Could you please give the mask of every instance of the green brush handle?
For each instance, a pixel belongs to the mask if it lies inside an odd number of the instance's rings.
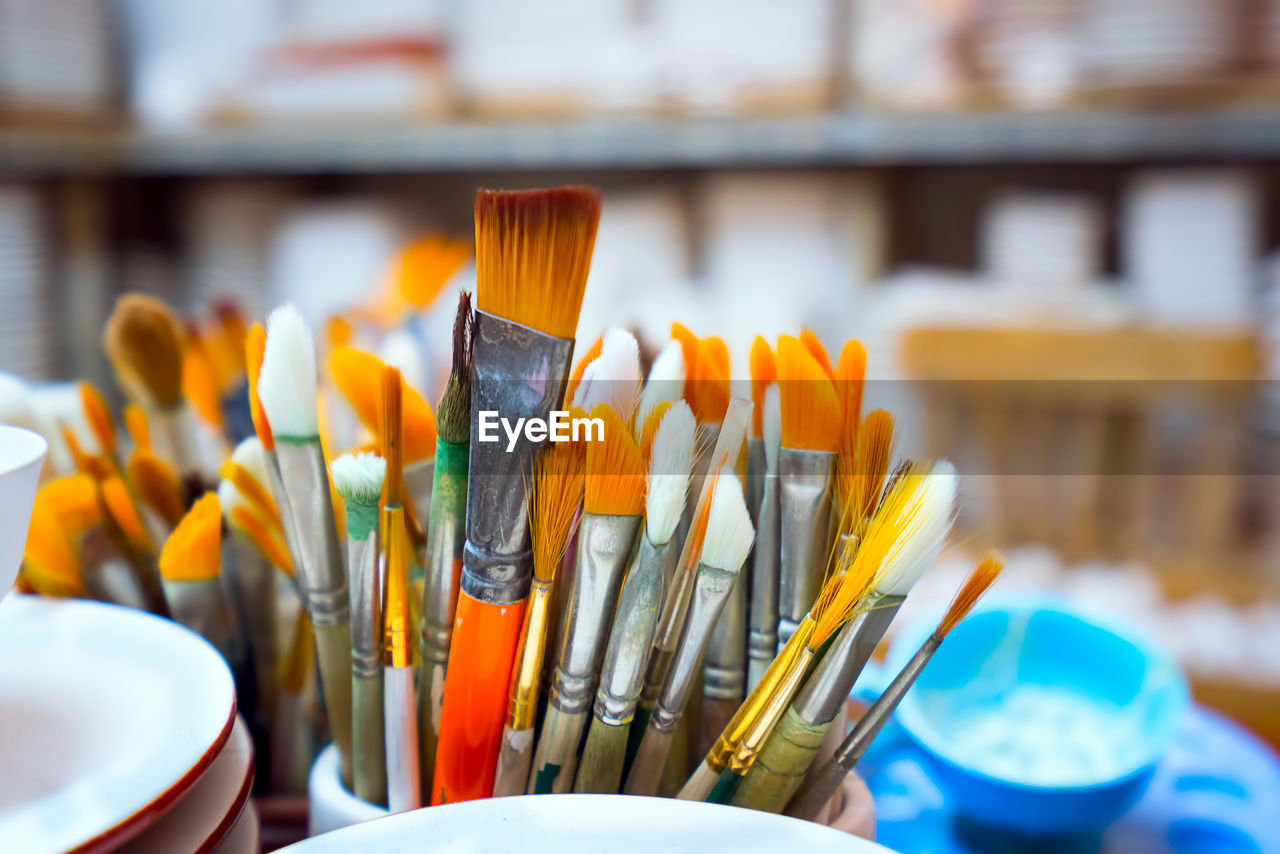
[[[725,768],[716,782],[707,795],[706,803],[728,804],[732,801],[743,779],[728,768]]]
[[[617,794],[620,787],[629,731],[631,727],[630,722],[617,725],[608,724],[593,716],[573,790],[577,793]]]
[[[832,722],[814,724],[805,720],[792,708],[788,708],[742,781],[732,801],[736,805],[776,813],[783,810],[799,786],[815,757]]]
[[[387,792],[386,753],[384,737],[383,702],[383,681],[380,673],[375,677],[353,677],[352,689],[354,792],[356,797],[377,805],[385,805]]]
[[[351,648],[350,624],[343,622],[334,625],[314,626],[316,648],[329,728],[340,755],[342,781],[350,792],[353,788],[352,726],[351,709],[352,701]]]
[[[662,732],[649,725],[644,731],[643,737],[633,761],[623,790],[624,794],[654,796],[658,791],[664,767],[670,752],[674,732]]]
[[[529,794],[566,793],[571,792],[577,764],[577,752],[591,712],[587,710],[575,713],[565,712],[549,703],[534,758],[533,771],[528,787]]]
[[[533,753],[534,729],[511,730],[510,725],[504,725],[502,740],[496,765],[493,793],[494,797],[525,795]]]

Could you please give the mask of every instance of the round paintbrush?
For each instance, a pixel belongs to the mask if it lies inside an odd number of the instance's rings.
[[[660,403],[680,400],[684,393],[686,374],[683,347],[679,341],[671,341],[662,349],[654,360],[645,383],[640,394],[635,422],[637,428],[642,428],[650,417],[652,412]]]

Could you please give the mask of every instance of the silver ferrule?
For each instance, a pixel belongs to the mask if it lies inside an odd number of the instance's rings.
[[[348,621],[350,605],[342,553],[336,531],[325,463],[319,441],[294,442],[277,438],[276,453],[288,505],[298,537],[297,571],[301,576],[310,615],[314,626],[342,625]]]
[[[744,484],[744,497],[753,526],[757,523],[762,499],[763,486],[767,471],[766,459],[763,439],[756,437],[747,439],[747,474]]]
[[[380,581],[380,554],[377,526],[363,541],[348,537],[347,546],[348,561],[351,577],[350,590],[352,657],[352,675],[361,678],[374,678],[381,673],[383,648]]]
[[[780,617],[795,624],[802,620],[819,593],[829,554],[830,530],[831,473],[835,454],[818,451],[799,450],[782,448],[778,460],[780,556],[779,609]]]
[[[234,664],[233,635],[232,619],[223,594],[220,576],[206,579],[192,580],[164,580],[162,586],[174,620],[203,637],[218,650],[228,662]]]
[[[285,540],[290,556],[296,567],[301,566],[302,560],[287,491],[285,490],[280,470],[278,456],[275,448],[264,449],[269,486],[280,516]],[[295,587],[303,598],[305,604],[305,591],[296,575],[292,580]]]
[[[430,501],[433,487],[435,458],[431,457],[417,461],[403,467],[403,482],[405,495],[423,531],[429,530]]]
[[[564,605],[564,614],[551,690],[550,702],[563,712],[574,714],[589,710],[605,647],[605,633],[614,612],[624,574],[641,520],[640,516],[606,516],[584,513],[580,522],[574,575]]]
[[[686,622],[674,657],[669,668],[659,699],[650,719],[650,726],[662,732],[672,732],[681,717],[713,627],[737,580],[738,572],[729,572],[700,564],[697,570]]]
[[[858,722],[853,727],[844,741],[835,752],[834,761],[847,769],[852,769],[861,758],[880,730],[892,715],[895,709],[941,644],[940,638],[936,635],[931,635]]]
[[[619,726],[632,720],[642,689],[648,660],[656,630],[665,582],[663,565],[667,554],[673,553],[670,542],[656,547],[646,537],[642,537],[635,562],[625,580],[609,634],[595,705],[595,716],[607,725]]]
[[[703,669],[703,692],[705,697],[712,699],[742,699],[745,692],[746,670],[747,600],[747,585],[741,582],[735,585],[715,625],[706,651]]]
[[[903,596],[884,596],[871,603],[869,609],[858,614],[844,626],[798,694],[795,703],[795,710],[802,719],[813,724],[826,723],[832,720],[843,706],[858,677],[873,653],[905,599]]]
[[[752,575],[752,592],[749,615],[748,654],[749,659],[767,664],[775,657],[778,647],[779,541],[778,489],[776,475],[766,474],[763,479],[757,529],[757,538],[753,552]]]
[[[467,514],[462,586],[471,598],[497,605],[517,603],[527,595],[532,571],[532,557],[528,527],[527,485],[532,481],[533,463],[541,444],[528,441],[522,429],[509,453],[507,436],[501,426],[494,426],[481,442],[480,413],[497,413],[488,419],[504,418],[514,427],[518,418],[547,417],[551,410],[560,407],[572,355],[573,341],[551,337],[532,329],[477,310],[474,329]]]

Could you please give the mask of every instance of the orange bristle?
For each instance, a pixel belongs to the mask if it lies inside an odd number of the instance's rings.
[[[131,396],[140,396],[162,410],[180,405],[182,398],[182,343],[181,324],[170,307],[155,298],[139,294],[127,294],[119,298],[108,321],[104,334],[104,347],[122,385]]]
[[[116,446],[116,433],[114,424],[102,395],[91,383],[82,381],[77,385],[86,419],[104,454],[114,454]]]
[[[253,507],[261,515],[273,525],[280,526],[282,521],[274,498],[249,470],[229,459],[220,466],[219,476],[232,483],[235,487]]]
[[[221,393],[216,369],[197,331],[188,335],[182,368],[182,392],[188,402],[205,422],[219,431],[223,430],[224,420],[220,398]]]
[[[836,467],[836,494],[843,523],[849,526],[849,530],[856,531],[874,512],[882,492],[892,454],[894,427],[894,418],[886,410],[878,409],[868,413],[858,432],[858,446],[854,454],[846,453],[843,443],[837,454]]]
[[[572,369],[563,400],[571,403],[574,399],[577,389],[581,382],[587,366],[601,355],[603,344],[603,335],[600,335],[595,341],[582,355]]]
[[[769,384],[776,382],[777,376],[776,363],[772,349],[763,337],[757,336],[753,341],[749,356],[749,367],[751,379],[751,396],[753,404],[752,423],[752,437],[762,438],[764,394]]]
[[[350,322],[340,315],[331,315],[326,322],[326,339],[330,350],[349,345],[353,337],[353,330]]]
[[[728,352],[722,339],[713,337],[698,342],[695,361],[688,373],[684,395],[698,423],[709,424],[718,424],[722,422],[731,397]]]
[[[650,411],[643,424],[639,444],[643,459],[647,467],[651,459],[652,446],[659,426],[662,419],[671,408],[673,404],[670,400],[664,400],[655,405]]]
[[[66,423],[59,426],[61,435],[71,455],[77,471],[97,479],[101,479],[110,475],[111,467],[106,461],[85,451],[74,431]]]
[[[55,509],[42,489],[33,506],[23,556],[23,572],[35,591],[43,595],[64,596],[83,596],[85,592],[79,556]]]
[[[136,449],[150,449],[152,445],[151,435],[148,422],[145,413],[138,405],[130,404],[125,407],[123,414],[125,426]]]
[[[823,371],[829,379],[835,379],[835,373],[826,350],[818,336],[810,330],[806,329],[801,331],[800,341],[820,365]]]
[[[843,347],[836,370],[835,377],[842,407],[842,417],[846,423],[852,421],[855,425],[860,421],[866,369],[866,352],[861,342],[851,338]]]
[[[542,583],[549,583],[554,579],[563,557],[577,511],[583,502],[585,454],[584,442],[572,442],[549,443],[539,457],[536,467],[534,485],[530,505],[530,522],[535,578]]]
[[[138,510],[123,481],[119,476],[112,476],[100,481],[103,500],[111,517],[124,535],[133,550],[143,553],[150,553],[152,549],[151,539],[139,514]]]
[[[222,333],[223,340],[228,351],[228,356],[238,371],[246,369],[246,346],[248,327],[244,311],[236,301],[226,296],[213,301],[211,308]]]
[[[222,517],[221,508],[216,493],[209,492],[199,498],[180,522],[166,541],[159,557],[159,567],[162,577],[169,581],[198,581],[216,578],[220,570],[220,560]]]
[[[670,329],[671,339],[679,341],[686,368],[686,376],[693,376],[693,366],[698,356],[700,339],[689,329],[679,322],[673,322]]]
[[[255,432],[265,450],[269,451],[274,449],[273,434],[257,393],[257,385],[263,359],[266,339],[266,328],[260,323],[255,323],[248,332],[246,339],[246,368],[251,416]]]
[[[627,426],[613,409],[605,404],[598,404],[591,413],[591,418],[604,421],[604,440],[587,442],[585,470],[586,474],[584,510],[597,515],[620,516],[638,516],[643,510],[645,483],[645,466],[639,447]]]
[[[1003,555],[996,551],[990,551],[970,574],[957,594],[934,633],[937,638],[942,639],[971,611],[978,601],[993,584],[1003,570],[1005,559]]]
[[[97,487],[93,478],[85,474],[77,474],[52,480],[40,489],[40,494],[49,506],[62,527],[72,539],[90,527],[101,523],[100,505],[97,500]]]
[[[378,378],[387,367],[377,356],[342,346],[334,350],[329,357],[330,375],[364,426],[374,434],[379,436],[381,429],[382,393]],[[401,451],[405,465],[435,456],[437,433],[436,420],[429,405],[421,395],[402,380],[401,388],[402,438]]]
[[[249,506],[234,506],[231,511],[231,523],[246,536],[262,555],[276,568],[292,576],[295,570],[291,557],[279,531],[278,524],[275,528],[268,519]]]
[[[475,202],[477,305],[480,310],[560,339],[572,339],[575,335],[601,211],[600,192],[586,187],[564,187],[552,189],[515,191],[479,190]]]
[[[142,501],[158,515],[171,527],[177,525],[183,515],[183,495],[181,481],[169,465],[150,450],[145,448],[136,451],[131,455],[128,465],[128,478]]]
[[[399,370],[392,367],[384,367],[381,372],[381,410],[378,424],[383,454],[386,461],[386,474],[384,488],[384,498],[386,506],[400,506],[402,502],[403,480],[402,465],[403,425],[402,404],[403,381]]]
[[[700,557],[706,538],[712,503],[711,498],[714,494],[720,472],[727,457],[724,455],[715,461],[703,483],[703,501],[698,509],[696,517],[691,525],[682,554],[682,566],[687,569],[695,565]]]
[[[777,364],[781,421],[781,443],[784,448],[832,452],[836,450],[840,432],[840,403],[833,383],[812,353],[794,336],[781,336],[778,343]]]
[[[471,247],[466,242],[449,240],[437,235],[414,242],[402,251],[396,261],[392,274],[400,296],[408,304],[419,309],[425,308],[435,301],[446,285],[471,255]]]

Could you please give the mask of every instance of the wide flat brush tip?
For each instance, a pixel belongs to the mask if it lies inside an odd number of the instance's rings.
[[[191,581],[212,579],[219,575],[222,514],[220,503],[216,493],[210,492],[199,498],[167,539],[159,559],[159,567],[162,577],[171,581]]]
[[[831,452],[835,451],[839,440],[841,407],[832,381],[820,363],[802,342],[791,336],[781,336],[778,343],[777,364],[781,411],[781,441],[784,448]]]
[[[265,449],[270,450],[274,449],[274,438],[258,393],[258,381],[263,359],[266,340],[266,328],[260,323],[255,323],[248,331],[245,344],[246,356],[246,368],[251,418],[255,432]]]
[[[762,436],[763,428],[763,410],[765,389],[772,383],[776,382],[777,376],[776,364],[773,350],[762,336],[756,336],[750,349],[749,358],[749,368],[751,380],[751,393],[753,406],[752,421],[752,435],[758,438]]]
[[[597,515],[618,516],[639,515],[643,509],[645,486],[645,467],[639,446],[619,414],[606,404],[598,404],[591,413],[591,418],[604,421],[604,441],[587,442],[584,510]]]
[[[726,465],[718,474],[712,495],[707,530],[700,557],[700,563],[732,573],[739,572],[750,550],[754,537],[754,531],[744,499],[742,484],[734,473],[731,465]]]

